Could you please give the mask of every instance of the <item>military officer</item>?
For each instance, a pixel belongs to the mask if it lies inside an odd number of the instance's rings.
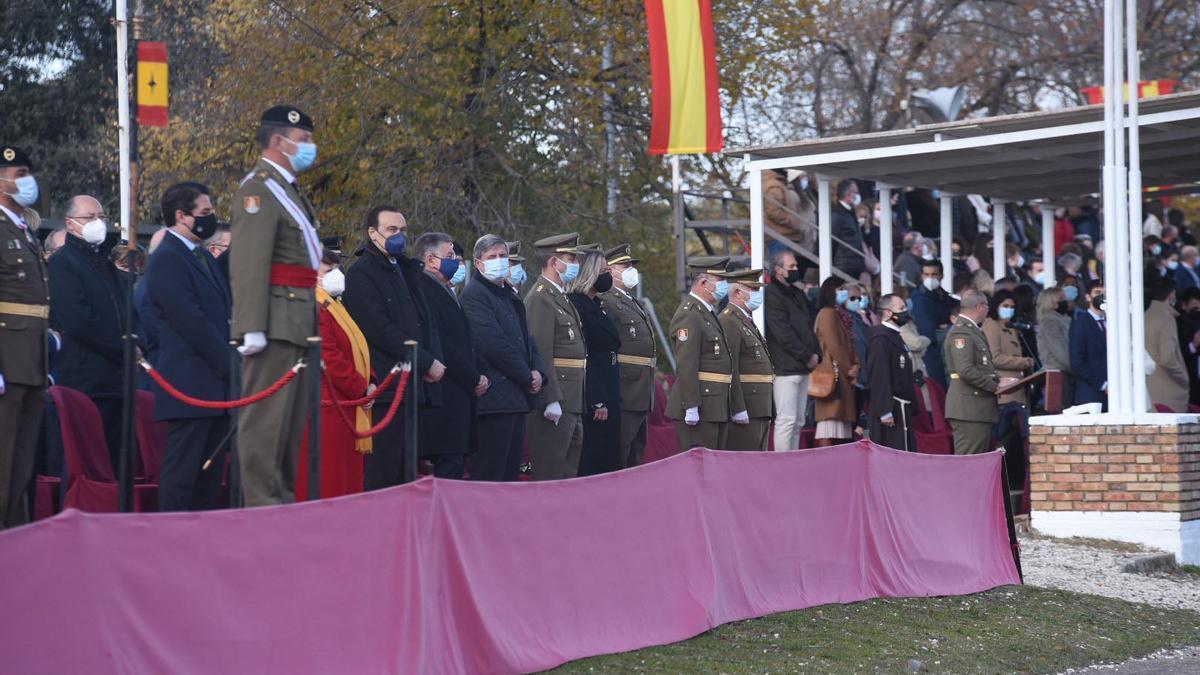
[[[630,256],[630,244],[624,243],[605,251],[605,256],[611,270],[613,288],[600,295],[603,307],[617,327],[621,342],[617,357],[620,375],[621,426],[619,436],[618,455],[622,467],[640,465],[647,439],[647,418],[651,405],[656,363],[656,342],[648,315],[632,293],[640,282],[640,276],[636,266],[639,260]]]
[[[275,106],[263,113],[256,138],[263,153],[254,170],[243,180],[233,203],[232,236],[236,243],[229,251],[229,268],[233,299],[233,334],[242,344],[242,394],[249,395],[267,388],[306,355],[307,339],[317,334],[315,294],[316,274],[321,255],[315,210],[296,184],[296,175],[308,169],[316,159],[312,118],[293,106]],[[293,502],[297,452],[304,429],[307,405],[303,377],[298,377],[276,394],[241,410],[237,437],[245,505],[252,506]]]
[[[725,275],[728,257],[710,256],[692,259],[688,266],[693,278],[690,291],[672,317],[669,333],[676,362],[677,379],[668,396],[667,416],[674,420],[680,448],[685,450],[697,446],[718,449],[726,448],[727,425],[731,416],[731,385],[734,379],[734,364],[725,335],[714,312],[717,303],[727,295],[728,285]]]
[[[47,352],[49,304],[47,267],[36,234],[41,218],[31,207],[37,202],[39,192],[32,162],[22,149],[0,144],[0,529],[28,523],[27,490],[33,475],[36,449],[44,404],[44,394],[48,381]]]
[[[728,428],[726,449],[766,451],[768,433],[774,413],[773,396],[773,369],[764,339],[753,320],[753,312],[762,306],[764,298],[762,277],[763,271],[759,269],[746,269],[728,273],[728,304],[718,317],[733,358],[736,385],[731,390],[732,411],[731,424]]]
[[[946,367],[950,378],[945,414],[953,430],[955,454],[978,454],[991,450],[992,428],[998,417],[997,388],[1008,383],[1008,377],[1003,381],[998,377],[985,336],[981,326],[988,313],[988,300],[984,294],[974,289],[963,294],[958,317],[948,333],[943,347]]]
[[[520,296],[528,278],[525,268],[526,259],[520,253],[521,241],[506,242],[509,252],[509,281],[514,292]]]
[[[577,232],[544,238],[535,242],[534,246],[542,273],[533,283],[524,299],[529,331],[544,361],[546,380],[528,420],[528,440],[534,481],[576,477],[582,446],[586,349],[580,319],[574,306],[565,295],[565,288],[579,273]]]
[[[914,427],[912,423],[916,392],[912,357],[900,334],[901,328],[910,321],[905,299],[892,293],[881,297],[877,304],[877,310],[882,320],[879,325],[868,328],[866,370],[870,386],[867,391],[869,416],[868,431],[870,439],[878,444],[904,451],[916,451]]]

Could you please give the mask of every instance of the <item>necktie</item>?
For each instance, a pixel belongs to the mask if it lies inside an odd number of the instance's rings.
[[[1102,333],[1106,333],[1106,320],[1102,318],[1098,322],[1099,325],[1102,332]]]
[[[194,256],[198,259],[204,271],[211,281],[215,279],[215,278],[207,257],[201,247],[197,246],[193,251]]]

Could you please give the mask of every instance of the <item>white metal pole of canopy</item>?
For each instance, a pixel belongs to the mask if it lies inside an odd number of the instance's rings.
[[[894,219],[888,197],[909,186],[940,190],[941,196],[936,227],[941,239],[940,259],[949,271],[953,195],[979,194],[989,196],[994,206],[994,270],[998,275],[1007,272],[1003,245],[1005,216],[1020,203],[1036,204],[1040,212],[1048,287],[1054,283],[1053,208],[1100,201],[1103,206],[1110,396],[1110,412],[1126,416],[1146,413],[1140,200],[1143,185],[1178,194],[1200,194],[1200,97],[1200,92],[1186,92],[1140,101],[1130,96],[1128,118],[1122,119],[1122,48],[1132,82],[1138,77],[1135,0],[1105,0],[1105,72],[1106,104],[960,121],[901,130],[732,149],[725,152],[744,156],[750,176],[775,168],[803,168],[817,177],[820,275],[823,279],[833,273],[832,242],[829,227],[833,184],[844,177],[875,181],[880,188],[881,239],[888,242]],[[751,259],[762,263],[765,221],[760,197],[751,198]],[[893,287],[891,255],[880,251],[881,285],[885,292]],[[1129,136],[1128,171],[1123,148],[1126,130]],[[950,289],[952,274],[945,274],[943,286]]]

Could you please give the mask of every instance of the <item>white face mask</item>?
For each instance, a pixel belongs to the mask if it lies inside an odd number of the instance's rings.
[[[941,286],[941,282],[937,279],[932,277],[928,277],[923,279],[923,284],[926,289],[930,291],[934,291]]]
[[[104,221],[98,218],[87,222],[82,226],[81,237],[88,243],[94,245],[99,245],[105,240],[107,232],[107,227]]]
[[[333,269],[326,273],[322,278],[322,288],[333,297],[338,297],[344,292],[345,286],[345,274],[339,269]]]
[[[857,206],[861,204],[862,200],[861,194],[855,194],[852,203],[853,206]]]
[[[631,289],[637,286],[640,282],[640,275],[636,268],[629,267],[621,272],[621,279],[623,286],[627,289]]]

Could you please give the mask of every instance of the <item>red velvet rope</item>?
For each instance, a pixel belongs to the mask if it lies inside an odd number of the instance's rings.
[[[337,404],[343,407],[357,407],[362,406],[376,399],[390,387],[401,370],[400,366],[395,366],[388,374],[385,378],[376,388],[373,392],[357,399],[343,401],[339,400]],[[334,405],[335,401],[327,399],[321,399],[321,406],[330,406]],[[326,376],[326,380],[332,391],[332,384]]]
[[[195,398],[183,393],[162,377],[152,365],[143,359],[138,362],[147,372],[150,377],[171,396],[182,402],[195,407],[210,409],[230,409],[243,407],[263,400],[275,394],[295,378],[299,370],[305,367],[305,362],[301,359],[277,381],[266,389],[253,395],[230,401],[214,401]]]
[[[377,424],[365,431],[360,432],[349,418],[342,404],[335,399],[332,406],[337,412],[342,421],[355,437],[361,439],[369,438],[377,434],[389,425],[393,420],[403,399],[412,369],[402,369],[396,389],[396,394],[384,418]],[[324,378],[328,381],[328,375],[323,373]],[[331,383],[330,388],[332,394],[333,387]],[[376,390],[381,392],[383,386]]]

